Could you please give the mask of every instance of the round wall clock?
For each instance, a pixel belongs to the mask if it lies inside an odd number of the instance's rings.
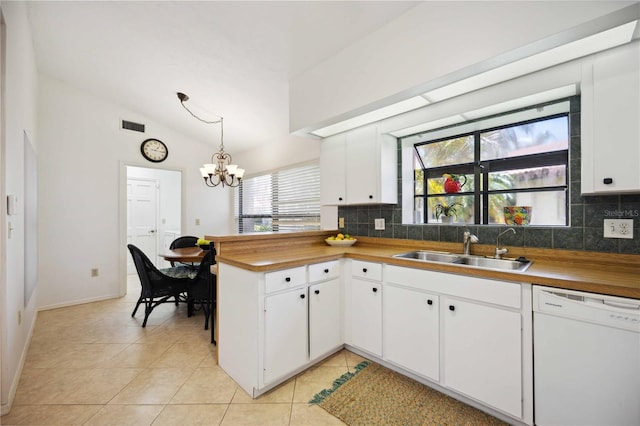
[[[141,152],[144,158],[152,162],[162,162],[167,158],[168,154],[168,149],[166,145],[160,140],[151,138],[146,140],[142,142],[141,147]]]

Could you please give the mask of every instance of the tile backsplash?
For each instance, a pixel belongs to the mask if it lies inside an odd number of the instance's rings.
[[[570,160],[570,227],[554,227],[534,226],[518,228],[516,235],[508,234],[501,238],[505,245],[528,247],[606,252],[615,253],[640,254],[640,194],[600,196],[580,196],[580,170],[581,164],[580,135],[580,104],[579,97],[573,97],[571,101],[570,121],[571,125]],[[338,216],[345,219],[344,231],[354,235],[391,238],[454,242],[462,242],[462,232],[468,229],[478,237],[481,243],[494,245],[498,233],[504,230],[504,226],[480,225],[402,225],[401,204],[394,205],[342,206],[338,208]],[[603,238],[604,220],[612,218],[632,218],[634,222],[634,239],[619,239]],[[373,228],[375,218],[385,218],[385,230],[380,231]],[[398,198],[401,199],[402,183],[398,182]]]

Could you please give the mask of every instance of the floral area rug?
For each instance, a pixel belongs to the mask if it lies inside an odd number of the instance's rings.
[[[475,408],[465,404],[398,373],[375,363],[364,361],[358,365],[353,373],[347,373],[336,380],[332,388],[323,390],[314,396],[310,403],[317,404],[331,414],[350,426],[397,425],[407,426],[444,425],[506,425],[506,423]]]

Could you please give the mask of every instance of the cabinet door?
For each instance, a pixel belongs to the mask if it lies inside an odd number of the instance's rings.
[[[439,380],[439,303],[438,296],[423,292],[389,285],[385,285],[383,308],[384,323],[383,328],[383,352],[384,358],[425,377],[435,380]]]
[[[634,192],[640,189],[640,170],[638,166],[640,159],[640,83],[640,43],[631,43],[624,46],[597,54],[591,63],[587,60],[583,68],[582,121],[582,190],[583,194],[596,193]]]
[[[337,205],[346,204],[347,200],[346,193],[346,147],[345,142],[346,138],[344,134],[340,134],[323,140],[321,144],[320,165],[321,184],[320,187],[320,197],[321,205]]]
[[[443,298],[442,308],[444,311],[444,381],[445,385],[482,402],[520,418],[522,413],[522,384],[521,317],[520,313],[449,298]]]
[[[373,354],[381,356],[382,350],[382,284],[378,283],[352,278],[351,283],[350,313],[351,341],[352,344]]]
[[[307,288],[299,288],[265,297],[264,338],[264,383],[266,384],[293,371],[307,362],[308,356],[307,315]]]
[[[379,148],[376,142],[376,127],[363,127],[349,132],[347,136],[347,157],[348,161],[346,170],[347,186],[347,196],[349,204],[362,204],[378,202],[379,160]]]
[[[309,287],[309,316],[310,350],[310,359],[314,359],[342,345],[341,291],[340,290],[340,279],[334,279],[326,282],[313,285]]]

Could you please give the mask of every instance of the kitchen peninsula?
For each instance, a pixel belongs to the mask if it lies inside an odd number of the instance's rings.
[[[361,237],[353,247],[329,247],[324,241],[333,231],[311,231],[298,233],[277,233],[228,236],[205,236],[215,244],[218,264],[217,315],[219,365],[252,397],[257,397],[344,347],[387,366],[512,423],[533,424],[531,287],[535,284],[640,299],[640,279],[638,273],[638,256],[542,249],[510,248],[510,257],[524,256],[534,262],[525,273],[398,258],[392,255],[413,250],[433,250],[460,253],[463,244]],[[419,363],[409,356],[417,351],[414,345],[393,331],[412,328],[432,344],[423,347]],[[491,256],[495,246],[474,244],[473,254]],[[460,345],[470,341],[468,333],[483,336],[474,347],[461,350]],[[417,310],[413,302],[423,300],[427,310]],[[460,373],[466,366],[473,366],[474,374]]]

